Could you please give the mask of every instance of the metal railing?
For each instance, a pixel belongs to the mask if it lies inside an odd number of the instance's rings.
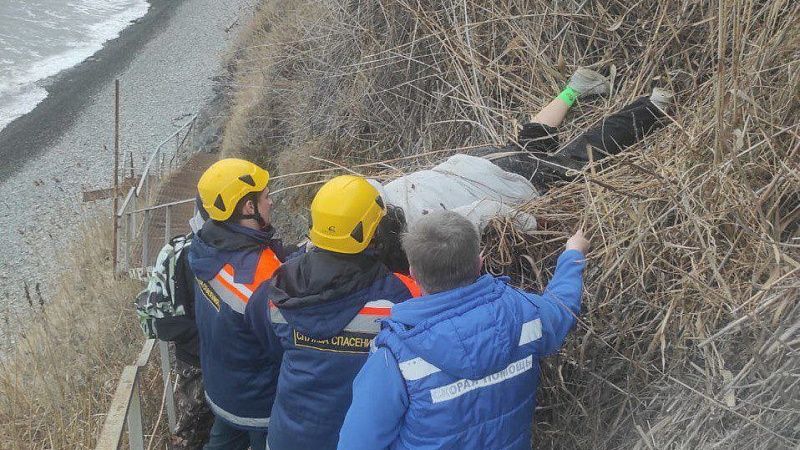
[[[153,349],[157,343],[161,357],[161,370],[165,385],[164,391],[166,396],[165,403],[170,431],[175,430],[176,416],[170,374],[168,346],[166,342],[147,339],[144,344],[134,364],[124,367],[96,446],[96,450],[116,450],[122,440],[123,432],[127,424],[127,433],[130,450],[144,450],[144,437],[141,392],[141,381],[142,375],[150,360]]]
[[[171,208],[194,201],[189,199],[153,206],[136,207],[140,205],[147,205],[156,199],[157,190],[162,179],[183,165],[190,155],[188,151],[183,151],[184,145],[197,119],[195,115],[154,149],[142,170],[139,183],[129,189],[122,203],[114,213],[115,249],[119,259],[115,258],[114,269],[116,273],[125,272],[133,278],[146,279],[151,269],[150,235],[151,219],[154,212],[164,210],[164,243],[168,242],[173,232]],[[95,449],[102,450],[118,449],[126,426],[130,449],[144,450],[144,439],[141,394],[141,375],[150,360],[154,346],[159,348],[161,373],[164,385],[164,403],[170,432],[174,432],[177,420],[171,376],[171,366],[168,342],[149,339],[144,343],[134,365],[126,366],[123,370]]]
[[[173,234],[172,216],[171,212],[173,207],[186,204],[193,203],[194,199],[191,198],[143,208],[124,213],[126,215],[129,222],[136,222],[135,214],[143,214],[143,220],[141,234],[141,257],[142,265],[137,267],[130,267],[127,258],[126,263],[128,276],[135,279],[146,280],[149,275],[152,268],[150,264],[150,242],[149,235],[152,216],[154,212],[163,209],[165,214],[164,231],[164,245],[169,241]],[[133,245],[131,240],[127,240],[125,245],[127,253]],[[131,224],[128,229],[133,229]]]
[[[154,201],[160,181],[177,169],[191,156],[188,151],[184,151],[184,145],[195,124],[197,116],[195,115],[171,135],[161,142],[149,156],[142,170],[138,184],[128,190],[122,203],[115,213],[114,222],[116,242],[114,243],[118,257],[114,260],[115,272],[127,272],[133,277],[139,278],[146,275],[151,256],[150,235],[151,219],[155,211],[165,209],[164,237],[167,241],[172,234],[171,208],[188,202],[182,201],[149,207],[141,207]]]

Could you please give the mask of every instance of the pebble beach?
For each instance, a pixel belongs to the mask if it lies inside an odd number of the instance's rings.
[[[138,168],[147,154],[215,97],[215,77],[223,74],[240,28],[246,24],[256,4],[255,0],[192,0],[172,1],[152,0],[147,14],[133,23],[86,61],[47,80],[48,97],[33,110],[10,124],[0,132],[0,304],[0,335],[7,344],[13,344],[16,333],[23,328],[30,308],[25,293],[26,284],[31,295],[38,297],[36,285],[45,303],[52,292],[61,256],[73,245],[82,227],[110,215],[111,201],[83,203],[83,191],[110,187],[113,173],[114,80],[119,79],[121,88],[120,131],[122,153],[131,152]]]

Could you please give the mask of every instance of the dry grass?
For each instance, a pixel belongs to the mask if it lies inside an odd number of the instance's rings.
[[[0,360],[0,449],[91,449],[94,445],[123,366],[132,363],[140,349],[143,339],[135,318],[132,300],[142,284],[126,278],[118,280],[113,277],[110,261],[109,223],[87,226],[82,240],[59,256],[52,267],[60,268],[58,294],[37,313],[18,341],[18,345]],[[154,370],[144,377],[143,393],[161,393],[160,372]],[[149,403],[160,401],[160,395],[156,395]],[[146,404],[151,410],[159,405]]]
[[[281,174],[310,172],[277,180],[282,184],[303,186],[285,192],[282,205],[295,211],[307,204],[314,182],[341,171],[341,165],[362,173],[390,176],[441,160],[445,155],[482,144],[505,142],[514,136],[517,123],[548,102],[578,65],[588,65],[614,74],[614,95],[574,108],[562,133],[565,140],[654,86],[666,86],[677,92],[673,123],[602,168],[593,166],[571,184],[560,187],[524,207],[538,218],[542,229],[532,237],[520,234],[499,220],[484,239],[488,270],[509,273],[520,286],[541,288],[568,232],[582,224],[593,236],[582,321],[561,356],[545,363],[535,437],[538,448],[796,448],[800,443],[800,135],[800,4],[789,0],[751,1],[654,0],[649,2],[508,0],[489,2],[471,0],[287,1],[266,1],[238,63],[237,92],[223,142],[224,151],[258,157]]]

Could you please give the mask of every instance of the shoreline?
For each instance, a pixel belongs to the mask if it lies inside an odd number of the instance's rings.
[[[104,43],[102,48],[80,63],[41,81],[43,88],[49,93],[34,109],[12,121],[0,131],[0,183],[14,174],[56,142],[75,122],[84,108],[92,102],[92,97],[123,71],[134,58],[139,50],[158,34],[169,21],[172,15],[185,0],[148,0],[150,7],[145,15],[129,24],[117,37]]]
[[[5,343],[0,349],[14,345],[33,315],[26,298],[33,294],[33,303],[49,304],[51,299],[72,288],[60,285],[62,271],[71,270],[73,255],[82,254],[85,228],[110,215],[111,200],[84,202],[82,192],[107,188],[112,179],[114,114],[114,79],[119,79],[121,87],[120,120],[120,144],[126,171],[132,167],[141,168],[152,149],[184,123],[187,117],[217,102],[229,59],[236,50],[238,32],[247,22],[257,0],[179,0],[173,3],[166,0],[149,0],[152,8],[84,62],[47,79],[50,96],[32,111],[13,122],[0,133],[0,199],[0,229],[4,229],[3,249],[0,253],[0,299],[0,335]],[[214,131],[204,129],[196,142],[211,143],[217,138]],[[221,119],[213,114],[204,120],[216,123]]]

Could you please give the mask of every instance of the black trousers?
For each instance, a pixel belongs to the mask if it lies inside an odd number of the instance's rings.
[[[475,156],[487,156],[492,153],[505,152],[523,152],[509,156],[490,158],[492,162],[503,169],[523,176],[529,180],[542,192],[548,190],[555,182],[572,179],[568,173],[570,169],[580,170],[590,161],[589,150],[593,160],[598,161],[609,155],[614,155],[639,141],[651,132],[665,126],[664,115],[647,97],[640,97],[617,112],[605,118],[598,124],[561,147],[556,128],[538,123],[527,123],[519,133],[517,141],[505,147],[480,149]]]

